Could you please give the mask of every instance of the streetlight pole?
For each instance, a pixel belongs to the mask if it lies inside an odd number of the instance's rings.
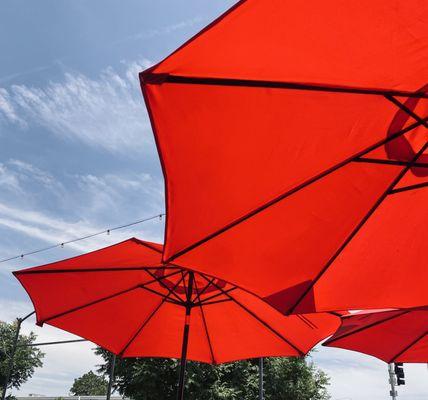
[[[391,385],[390,396],[391,396],[393,400],[396,400],[397,398],[397,392],[395,388],[396,384],[396,379],[394,369],[394,367],[392,363],[389,363],[388,365],[389,379],[390,387]]]
[[[3,387],[1,400],[5,400],[7,390],[12,373],[14,364],[14,359],[15,355],[18,345],[18,341],[22,322],[24,321],[32,315],[34,314],[34,311],[29,314],[23,318],[17,318],[16,321],[16,329],[11,352],[8,365],[8,368],[6,372],[6,378]]]

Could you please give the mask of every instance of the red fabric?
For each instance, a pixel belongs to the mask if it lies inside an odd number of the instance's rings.
[[[427,234],[425,208],[428,179],[428,152],[420,150],[427,144],[428,93],[428,5],[427,1],[367,0],[356,2],[340,0],[298,2],[289,0],[244,0],[163,61],[141,74],[142,88],[150,115],[165,176],[167,205],[164,260],[223,278],[261,296],[283,313],[372,308],[394,308],[428,305],[428,294],[423,283],[428,279],[424,247]],[[419,185],[416,189],[389,194],[410,185]],[[417,93],[425,98],[410,97]]]
[[[189,76],[235,77],[243,79],[260,79],[292,82],[323,83],[340,86],[375,88],[390,88],[414,91],[427,84],[428,68],[428,55],[426,50],[427,30],[427,4],[425,0],[361,0],[357,2],[338,0],[296,2],[292,0],[243,0],[223,18],[156,67],[155,72]]]
[[[19,271],[14,273],[31,297],[36,311],[38,325],[46,323],[78,335],[124,357],[180,357],[185,317],[185,308],[173,302],[184,299],[188,282],[183,284],[183,274],[188,274],[187,270],[170,265],[163,265],[161,261],[162,245],[144,242],[134,238],[91,253],[46,265]],[[296,356],[305,354],[317,343],[334,332],[340,322],[338,317],[328,314],[297,315],[286,317],[257,297],[218,279],[207,278],[196,273],[193,293],[194,299],[207,302],[222,301],[193,308],[191,314],[188,359],[211,363],[220,363],[234,360],[265,356]],[[171,291],[167,301],[162,300]],[[221,291],[229,292],[230,298]]]
[[[415,363],[428,363],[428,308],[412,310],[398,310],[365,314],[365,313],[342,317],[342,325],[334,335],[322,345],[330,347],[335,347],[357,351],[374,356],[388,363],[394,362]]]

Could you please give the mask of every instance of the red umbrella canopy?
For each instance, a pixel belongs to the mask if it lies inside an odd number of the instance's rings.
[[[255,296],[224,281],[202,274],[195,273],[173,265],[165,265],[161,263],[162,246],[133,238],[112,246],[76,257],[46,265],[14,272],[32,299],[39,325],[48,324],[81,336],[123,357],[158,357],[181,358],[184,325],[189,324],[188,359],[215,364],[234,360],[265,356],[303,356],[317,343],[334,332],[339,323],[339,318],[330,314],[297,315],[286,317]],[[186,307],[190,303],[191,315],[186,317]]]
[[[413,363],[428,363],[428,307],[411,310],[395,310],[371,313],[360,313],[342,317],[342,324],[334,336],[324,343],[325,346],[342,348],[356,351],[374,356],[388,363],[396,362]]]
[[[353,309],[409,307],[428,304],[428,295],[424,283],[428,278],[426,243],[427,234],[428,168],[427,138],[428,100],[428,2],[423,0],[300,1],[284,0],[243,0],[163,61],[140,75],[142,88],[150,115],[165,175],[167,198],[167,219],[164,260],[218,276],[254,292],[285,313]]]

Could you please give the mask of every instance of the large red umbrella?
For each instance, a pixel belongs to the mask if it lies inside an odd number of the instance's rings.
[[[329,314],[299,315],[286,317],[255,296],[229,283],[201,273],[195,273],[172,264],[166,265],[161,262],[162,246],[133,238],[106,248],[62,261],[14,272],[32,300],[39,325],[48,324],[81,336],[122,357],[164,357],[181,358],[181,371],[178,395],[182,398],[185,366],[187,359],[215,364],[241,359],[265,356],[303,356],[318,342],[333,333],[338,326],[339,318]]]
[[[428,179],[427,129],[428,113],[428,2],[423,0],[326,0],[243,0],[164,60],[140,75],[142,87],[154,131],[166,181],[167,219],[164,260],[218,276],[256,293],[283,312],[308,312],[329,310],[408,307],[428,304],[428,294],[425,283],[428,279],[427,225]]]
[[[360,313],[342,317],[342,325],[335,334],[322,345],[341,348],[356,351],[374,356],[388,363],[398,362],[409,363],[428,363],[428,307],[411,310],[394,310],[371,313]]]

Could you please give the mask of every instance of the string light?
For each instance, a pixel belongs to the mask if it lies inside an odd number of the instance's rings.
[[[162,220],[162,217],[166,214],[162,213],[150,217],[122,225],[107,229],[84,236],[66,241],[46,247],[31,251],[26,253],[22,253],[18,255],[0,260],[0,263],[11,261],[17,259],[22,259],[26,256],[32,255],[43,252],[53,249],[58,248],[64,248],[65,245],[73,243],[95,237],[104,234],[110,235],[111,232],[150,221],[156,219]]]

